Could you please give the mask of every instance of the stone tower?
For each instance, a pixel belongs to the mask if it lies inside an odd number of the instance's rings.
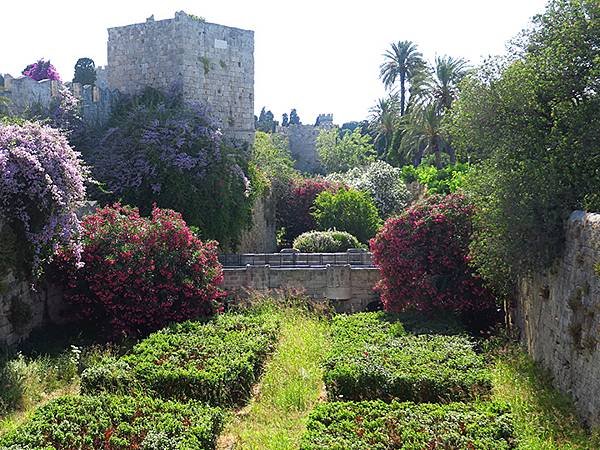
[[[107,81],[110,87],[126,94],[136,94],[148,85],[165,91],[177,84],[182,90],[185,100],[202,102],[208,105],[213,113],[220,121],[225,135],[233,138],[252,141],[254,133],[254,32],[211,23],[179,11],[173,19],[155,21],[152,16],[144,23],[108,29],[108,50]]]

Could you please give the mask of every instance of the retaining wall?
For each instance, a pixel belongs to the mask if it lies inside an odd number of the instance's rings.
[[[522,279],[519,285],[516,315],[516,323],[521,331],[521,338],[528,351],[537,362],[550,371],[555,386],[572,397],[580,416],[590,425],[600,427],[600,278],[598,270],[600,262],[600,215],[576,211],[571,216],[566,227],[566,247],[563,255],[550,270]]]

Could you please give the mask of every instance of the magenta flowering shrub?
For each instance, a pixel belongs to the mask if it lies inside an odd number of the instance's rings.
[[[22,72],[22,74],[29,77],[36,81],[39,81],[47,79],[51,80],[62,81],[59,74],[55,67],[48,61],[41,59],[36,62],[28,65]]]
[[[113,116],[99,143],[90,155],[95,178],[104,184],[110,193],[104,200],[109,202],[121,200],[139,208],[142,214],[149,214],[154,204],[180,212],[187,223],[199,229],[202,239],[217,239],[223,249],[233,248],[241,233],[251,222],[252,191],[251,173],[248,169],[249,152],[224,142],[217,122],[213,119],[204,106],[197,104],[184,104],[177,95],[168,96],[154,90],[147,90],[143,95],[122,105]]]
[[[59,130],[33,122],[24,122],[20,124],[0,123],[0,218],[27,241],[30,245],[32,269],[37,273],[41,268],[43,262],[51,258],[60,246],[71,246],[78,255],[75,239],[79,232],[80,227],[76,212],[77,208],[85,198],[86,192],[85,185],[89,178],[88,170],[81,160],[78,153],[71,148],[64,134]]]
[[[225,293],[217,287],[222,281],[222,268],[218,261],[215,241],[202,242],[190,229],[179,214],[171,210],[153,208],[149,217],[142,217],[137,209],[117,204],[100,209],[82,220],[82,266],[78,267],[71,251],[60,251],[55,263],[56,278],[63,282],[65,299],[72,308],[72,317],[90,323],[97,329],[103,329],[113,336],[144,334],[163,327],[170,323],[211,315],[221,308],[220,302]]]

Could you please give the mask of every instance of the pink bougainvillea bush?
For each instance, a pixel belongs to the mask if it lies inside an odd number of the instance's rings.
[[[65,135],[59,130],[33,122],[8,123],[0,121],[0,220],[12,230],[18,240],[28,242],[26,253],[27,265],[31,265],[35,273],[40,270],[44,262],[50,259],[60,246],[70,246],[76,256],[78,253],[76,240],[80,227],[76,212],[86,195],[85,185],[89,178],[89,174],[78,153],[71,148]]]
[[[470,267],[468,250],[471,233],[473,208],[462,195],[434,196],[414,205],[398,217],[388,219],[383,228],[370,243],[375,264],[379,267],[381,278],[377,288],[381,295],[384,307],[387,311],[398,312],[408,309],[430,312],[448,311],[467,315],[495,310],[495,301],[490,292],[484,287],[481,279]]]
[[[36,62],[28,65],[22,72],[22,74],[36,81],[40,81],[46,79],[52,80],[61,81],[60,75],[54,66],[48,61],[43,60],[45,59],[41,59]]]
[[[82,220],[83,234],[82,267],[77,267],[70,251],[60,252],[55,267],[57,276],[62,279],[65,289],[65,298],[72,309],[71,314],[76,318],[85,320],[95,327],[106,330],[111,337],[145,334],[168,324],[210,315],[219,310],[219,300],[225,295],[218,287],[222,280],[222,269],[217,257],[217,243],[213,241],[203,242],[189,229],[180,214],[171,210],[154,207],[149,218],[142,217],[137,209],[116,204],[98,210],[93,214],[87,216]]]

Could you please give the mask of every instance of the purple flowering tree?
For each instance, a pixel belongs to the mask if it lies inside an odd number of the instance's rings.
[[[62,81],[59,74],[55,67],[48,61],[41,59],[36,62],[28,65],[22,72],[22,74],[29,77],[36,81],[39,81],[47,79],[51,80]]]
[[[245,150],[227,145],[223,140],[219,126],[204,106],[183,104],[176,95],[164,95],[154,90],[148,90],[141,97],[133,99],[118,110],[91,157],[95,179],[104,184],[111,193],[105,200],[109,202],[120,200],[138,207],[142,213],[148,214],[152,209],[153,204],[181,212],[187,223],[199,229],[202,239],[217,239],[223,248],[233,248],[243,229],[250,225],[252,200],[248,167],[249,154]]]
[[[64,134],[59,130],[33,122],[25,122],[21,124],[0,123],[0,219],[29,244],[27,251],[33,272],[39,275],[45,262],[49,261],[61,245],[73,246],[75,253],[79,251],[77,239],[80,227],[76,212],[86,195],[85,185],[89,178],[89,172],[77,153],[70,146]]]

